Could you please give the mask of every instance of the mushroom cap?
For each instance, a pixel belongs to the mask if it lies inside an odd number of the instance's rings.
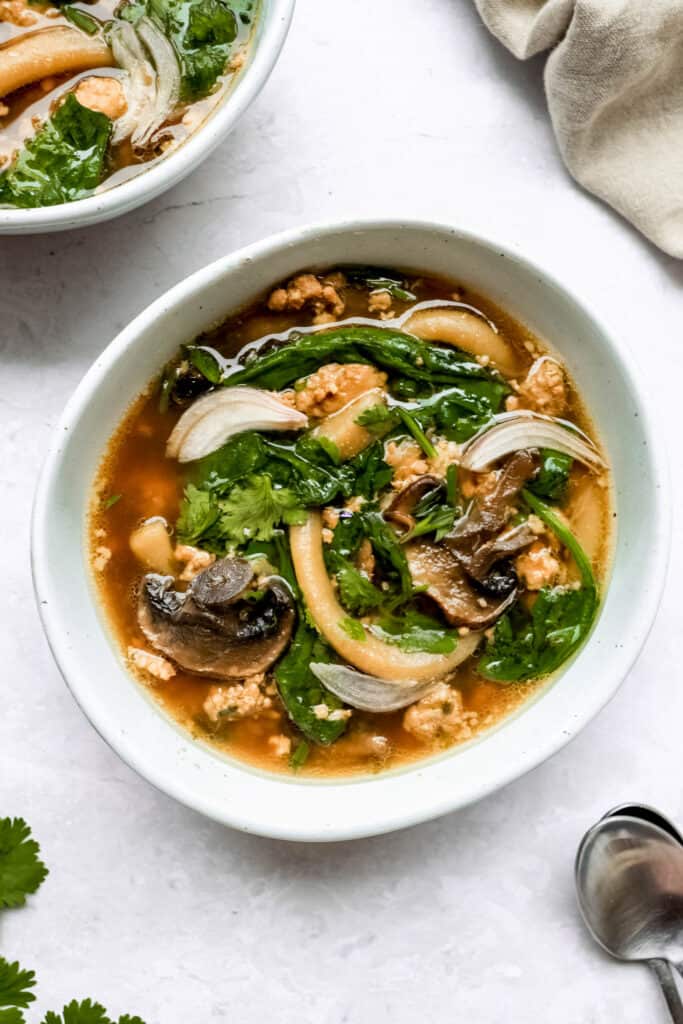
[[[244,559],[225,558],[196,576],[187,592],[176,591],[174,577],[148,574],[143,578],[138,601],[138,622],[147,639],[159,650],[189,672],[223,679],[242,678],[266,671],[284,651],[291,638],[296,616],[294,602],[287,584],[278,577],[268,577],[259,588],[264,594],[258,601],[247,600],[243,594],[254,576],[251,567]]]

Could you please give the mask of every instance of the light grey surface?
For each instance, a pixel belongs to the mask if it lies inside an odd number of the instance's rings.
[[[331,0],[300,0],[292,34],[269,85],[233,135],[193,177],[151,205],[109,225],[77,233],[0,241],[0,451],[3,627],[0,633],[0,814],[24,814],[40,839],[52,875],[27,909],[0,917],[0,952],[38,970],[41,1010],[77,995],[93,995],[118,1012],[137,1012],[150,1024],[219,1020],[380,1024],[411,1024],[415,1021],[524,1024],[540,1019],[559,1024],[666,1021],[660,997],[646,969],[613,963],[585,936],[573,898],[572,860],[581,833],[607,808],[626,799],[654,803],[682,823],[680,775],[682,702],[679,667],[681,542],[675,537],[669,585],[655,630],[638,664],[611,705],[569,747],[529,776],[463,813],[394,836],[331,847],[295,847],[227,832],[162,797],[120,763],[87,724],[59,678],[40,632],[31,592],[28,557],[29,504],[46,441],[69,394],[95,355],[134,314],[179,278],[231,248],[306,220],[364,214],[429,217],[486,233],[519,248],[573,288],[637,355],[665,427],[678,436],[683,357],[679,349],[682,267],[653,249],[608,210],[576,189],[562,169],[545,116],[540,61],[521,67],[487,36],[466,0],[351,0],[342,8]],[[677,445],[670,445],[676,479]]]

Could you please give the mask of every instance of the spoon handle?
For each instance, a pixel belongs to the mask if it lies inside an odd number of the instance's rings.
[[[648,961],[659,982],[674,1024],[683,1024],[683,1003],[677,987],[671,966],[668,962],[662,959],[652,959]]]

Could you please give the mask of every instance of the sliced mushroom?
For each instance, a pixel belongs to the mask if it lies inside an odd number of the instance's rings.
[[[174,577],[149,574],[144,576],[138,602],[138,622],[147,639],[158,649],[187,671],[223,679],[244,678],[267,670],[283,652],[289,642],[295,622],[295,607],[289,588],[279,577],[270,577],[258,588],[266,593],[258,600],[247,600],[245,593],[253,577],[253,568],[243,559],[226,557],[196,576],[186,592],[176,591]]]
[[[412,513],[420,500],[431,491],[442,485],[442,480],[436,476],[425,474],[415,479],[401,490],[393,499],[384,512],[385,519],[390,520],[410,531],[415,525],[415,520]]]
[[[534,475],[536,468],[536,455],[531,451],[523,450],[515,453],[507,462],[499,473],[494,487],[491,492],[474,500],[467,513],[456,522],[453,529],[445,538],[445,542],[448,546],[465,550],[469,544],[470,550],[504,528],[507,522],[515,499],[526,482]]]
[[[20,36],[18,40],[0,48],[0,98],[20,88],[40,80],[69,72],[73,73],[98,67],[116,65],[111,51],[100,35],[91,36],[71,26],[59,26]]]
[[[491,599],[476,591],[469,581],[466,572],[449,550],[441,545],[435,545],[428,542],[413,542],[406,547],[405,553],[415,586],[426,588],[426,595],[436,603],[449,623],[455,626],[466,626],[473,630],[482,630],[494,623],[516,597],[516,587],[507,593],[502,600]]]
[[[455,546],[451,547],[451,553],[467,572],[472,577],[484,586],[491,573],[492,568],[500,561],[511,558],[532,544],[538,538],[526,521],[481,544],[472,551],[461,551]]]

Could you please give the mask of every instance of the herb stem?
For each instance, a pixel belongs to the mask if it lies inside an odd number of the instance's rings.
[[[571,553],[576,563],[581,575],[583,586],[597,590],[596,583],[590,559],[573,533],[560,519],[548,505],[524,487],[521,492],[522,496],[529,507],[556,535],[561,542]]]
[[[417,421],[405,408],[399,407],[398,412],[401,419],[406,427],[428,457],[432,458],[436,457],[437,453],[436,449],[432,443],[427,437]]]

